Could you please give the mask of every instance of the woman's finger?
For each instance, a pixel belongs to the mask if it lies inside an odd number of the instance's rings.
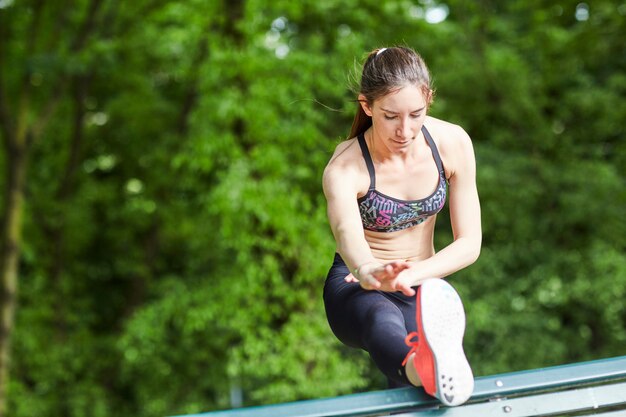
[[[344,278],[345,282],[351,283],[355,283],[360,281],[351,273]]]
[[[399,273],[408,268],[408,263],[406,266],[404,262],[393,261],[387,264],[382,268],[379,269],[372,272],[372,274],[377,280],[382,281],[392,280],[396,278],[399,274]]]
[[[358,282],[360,283],[361,287],[367,290],[371,290],[380,288],[381,287],[381,283],[376,279],[372,276],[370,277],[366,275],[365,276],[361,276]]]
[[[397,289],[401,291],[404,295],[409,296],[413,296],[416,294],[414,289],[406,284],[404,283],[399,282],[396,287],[397,287]]]
[[[402,261],[396,261],[392,263],[393,268],[396,273],[398,273],[409,268],[410,266],[410,264],[406,262]]]
[[[367,290],[374,290],[380,288],[381,286],[380,282],[376,281],[377,280],[372,280],[372,282],[365,282],[362,280],[360,281],[361,287]]]

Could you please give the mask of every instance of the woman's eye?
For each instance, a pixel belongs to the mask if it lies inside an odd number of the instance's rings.
[[[398,116],[392,115],[384,115],[384,118],[387,120],[394,120],[398,118]],[[420,113],[416,114],[412,114],[409,116],[414,119],[418,119],[421,115]]]

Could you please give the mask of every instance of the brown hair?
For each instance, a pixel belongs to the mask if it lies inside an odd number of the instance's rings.
[[[407,47],[378,48],[369,53],[363,65],[359,87],[359,94],[363,94],[370,105],[376,100],[408,84],[419,86],[427,99],[427,105],[431,104],[433,93],[430,76],[427,66],[419,54],[412,49]],[[353,138],[367,130],[372,124],[371,117],[366,114],[357,101],[357,109],[350,133],[349,138]]]

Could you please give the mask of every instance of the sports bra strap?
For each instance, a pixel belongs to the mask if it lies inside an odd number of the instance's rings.
[[[375,190],[375,176],[373,162],[365,140],[364,133],[358,134],[358,140],[365,162],[369,173],[370,179],[370,183],[369,190]]]
[[[423,125],[421,129],[427,141],[433,155],[434,160],[435,160],[438,171],[445,174],[442,161],[439,154],[437,147],[433,139],[428,131],[424,125]]]
[[[358,141],[367,167],[370,179],[370,185],[369,190],[375,190],[375,172],[372,158],[365,140],[364,133],[358,134]],[[445,173],[442,161],[436,145],[432,137],[424,125],[421,130],[430,148],[439,173],[445,175]]]

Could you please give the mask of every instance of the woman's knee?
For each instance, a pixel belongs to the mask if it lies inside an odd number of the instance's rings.
[[[389,343],[395,338],[400,338],[403,342],[406,331],[405,327],[404,318],[399,308],[389,302],[381,302],[370,305],[364,317],[362,326],[363,330],[363,335],[366,346],[376,342]]]

